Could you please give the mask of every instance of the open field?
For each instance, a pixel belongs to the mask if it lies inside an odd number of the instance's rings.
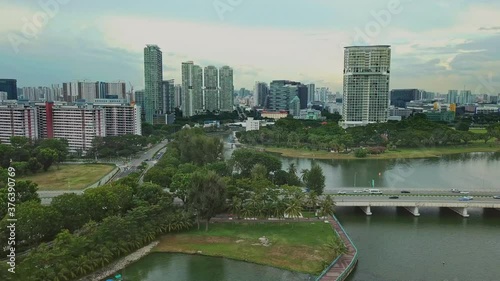
[[[321,159],[387,159],[410,158],[420,158],[439,157],[443,155],[476,152],[500,152],[500,145],[496,144],[492,141],[491,141],[486,144],[483,142],[475,142],[468,145],[451,146],[428,148],[403,148],[396,150],[391,150],[379,155],[370,155],[365,158],[357,158],[352,154],[333,153],[325,151],[316,151],[301,149],[270,147],[258,147],[257,149],[280,154],[285,157]]]
[[[331,225],[320,220],[314,220],[313,222],[269,223],[223,223],[211,224],[208,232],[201,230],[194,229],[188,232],[164,236],[157,247],[152,251],[165,252],[196,253],[200,250],[203,255],[223,257],[276,267],[294,271],[318,275],[323,269],[324,265],[332,262],[337,254],[325,246],[328,240],[337,238]],[[259,238],[263,236],[267,236],[271,245],[267,247],[260,245]]]
[[[32,175],[19,178],[21,180],[30,180],[38,184],[38,189],[44,191],[67,190],[81,190],[90,185],[96,182],[115,168],[115,165],[97,164],[86,164],[78,165],[60,165],[59,169],[54,165],[46,172],[42,172]]]

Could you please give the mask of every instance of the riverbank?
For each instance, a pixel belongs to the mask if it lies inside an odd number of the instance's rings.
[[[136,261],[149,254],[154,247],[158,245],[159,241],[156,241],[144,247],[139,249],[131,254],[130,254],[95,272],[82,278],[78,279],[78,281],[99,281],[118,272],[126,267],[130,264]]]
[[[153,251],[158,252],[168,252],[194,254],[200,254],[210,256],[222,257],[275,267],[293,271],[317,275],[323,270],[325,266],[331,263],[338,255],[325,245],[326,241],[339,238],[332,231],[331,226],[320,220],[316,220],[309,222],[282,222],[250,223],[244,221],[236,223],[221,223],[211,224],[208,232],[195,229],[187,232],[163,236]],[[259,241],[263,236],[269,240],[269,245],[265,246]]]
[[[475,143],[467,145],[426,148],[405,148],[394,150],[390,150],[378,155],[369,155],[365,158],[356,158],[353,153],[348,154],[338,153],[334,153],[326,151],[317,151],[301,149],[274,147],[254,147],[254,149],[279,154],[284,157],[297,158],[324,159],[340,159],[344,160],[355,159],[406,159],[427,158],[440,157],[444,155],[478,152],[500,152],[500,145],[493,143]]]

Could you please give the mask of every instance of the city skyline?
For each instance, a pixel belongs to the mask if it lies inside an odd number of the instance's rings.
[[[404,88],[419,88],[444,94],[450,89],[470,89],[473,94],[490,94],[500,92],[497,71],[500,67],[500,58],[493,48],[500,43],[500,28],[496,20],[500,15],[500,4],[493,1],[418,1],[358,1],[354,3],[329,3],[325,1],[297,1],[292,5],[283,6],[283,1],[264,2],[260,1],[238,1],[232,6],[226,1],[191,1],[184,3],[155,1],[156,9],[126,1],[101,3],[92,1],[91,5],[70,1],[58,7],[58,12],[35,34],[36,38],[26,39],[23,33],[23,17],[30,19],[42,9],[37,3],[6,3],[2,14],[11,24],[0,27],[0,77],[17,79],[20,87],[46,85],[79,79],[115,81],[119,80],[131,82],[136,90],[144,88],[142,53],[144,45],[153,42],[164,50],[163,75],[181,82],[181,62],[189,60],[197,61],[201,65],[213,65],[218,68],[230,64],[234,69],[234,85],[251,89],[256,81],[286,79],[328,87],[334,92],[342,90],[343,47],[350,45],[364,45],[385,44],[392,46],[393,54],[391,89]],[[259,17],[258,23],[252,20],[256,13],[268,14],[276,6],[285,9],[287,14]],[[191,35],[185,40],[172,40],[171,36],[158,35],[167,30]],[[77,15],[82,9],[101,18],[91,22]],[[422,21],[417,11],[424,11],[435,20]],[[306,9],[316,16],[294,17]],[[63,50],[72,49],[71,53],[60,60]],[[221,38],[225,40],[211,40],[209,46],[203,43],[211,38]],[[355,7],[360,13],[345,13]],[[24,39],[13,44],[11,38]],[[45,71],[39,71],[42,64]],[[219,7],[215,3],[226,4]],[[108,12],[112,5],[113,13]]]

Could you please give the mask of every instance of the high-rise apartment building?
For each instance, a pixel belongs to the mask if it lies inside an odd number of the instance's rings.
[[[389,115],[389,94],[391,51],[390,46],[386,45],[379,45],[377,46],[357,46],[345,47],[344,59],[343,112],[343,127],[347,127],[365,125],[369,123],[386,122]]]
[[[15,136],[20,136],[32,139],[38,139],[37,114],[35,109],[31,107],[28,107],[22,104],[12,103],[6,103],[4,104],[0,104],[0,143],[5,144],[10,144],[10,137]]]
[[[307,85],[308,93],[308,103],[311,103],[316,100],[315,97],[316,90],[315,89],[315,84],[307,84],[306,87]]]
[[[125,100],[113,99],[96,99],[94,103],[83,103],[69,104],[58,102],[43,102],[39,103],[27,102],[5,102],[0,104],[0,143],[9,143],[12,136],[24,136],[31,139],[48,138],[59,138],[68,140],[69,148],[72,152],[80,151],[84,153],[89,150],[95,137],[113,136],[129,134],[141,135],[141,119],[139,106],[127,104]]]
[[[7,94],[7,99],[10,100],[16,100],[18,99],[18,95],[17,80],[15,79],[0,79],[0,92],[6,92]]]
[[[233,95],[234,91],[233,70],[230,66],[224,66],[219,69],[219,76],[220,98],[220,111],[231,112],[233,111],[234,99]]]
[[[422,96],[422,94],[420,90],[416,89],[393,89],[390,93],[390,104],[396,106],[394,107],[402,108],[406,108],[406,103],[409,103],[410,101],[421,100]]]
[[[135,91],[134,96],[134,100],[135,104],[136,104],[141,107],[141,113],[144,118],[145,114],[145,95],[144,90],[139,90],[141,91]]]
[[[458,103],[459,99],[458,94],[458,90],[449,90],[447,96],[447,100],[446,100],[448,104],[451,104]]]
[[[176,80],[172,79],[171,80],[167,80],[162,82],[162,103],[163,109],[161,110],[165,113],[173,113],[175,110],[175,100],[174,102],[175,94],[175,81]]]
[[[190,117],[195,115],[203,111],[203,71],[201,67],[195,64],[191,61],[182,63],[182,108],[183,116]]]
[[[254,88],[254,93],[253,98],[254,102],[254,106],[261,107],[267,107],[267,101],[269,93],[269,88],[267,84],[263,82],[256,82]]]
[[[307,88],[299,82],[297,82],[286,80],[275,80],[270,83],[270,93],[268,99],[268,109],[275,111],[290,110],[290,103],[295,97],[299,95],[299,86],[304,89],[301,91],[307,91]],[[299,109],[300,107],[300,97],[299,99]]]
[[[176,84],[174,90],[174,107],[177,108],[181,108],[182,102],[182,87],[180,84]]]
[[[106,90],[107,88],[107,94],[102,97],[99,98],[106,98],[106,96],[117,96],[119,100],[120,99],[125,99],[126,97],[126,86],[125,82],[109,82],[111,83],[106,83],[107,85]]]
[[[157,45],[147,45],[144,49],[144,62],[145,84],[145,114],[146,116],[145,121],[153,125],[154,116],[163,114],[162,109],[162,83],[163,79],[162,68],[162,53],[160,49]]]
[[[218,69],[214,66],[208,66],[204,68],[204,92],[205,106],[205,110],[213,112],[219,110],[219,91],[218,87],[219,83],[218,78]]]
[[[474,101],[474,97],[473,99],[472,92],[469,90],[462,90],[461,92],[460,90],[459,103],[462,104],[472,104]]]

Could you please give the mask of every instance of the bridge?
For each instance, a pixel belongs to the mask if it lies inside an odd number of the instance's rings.
[[[482,195],[476,196],[467,194],[474,197],[469,201],[460,201],[458,199],[466,195],[428,195],[402,194],[372,195],[366,194],[350,195],[335,195],[336,206],[343,207],[360,207],[366,215],[372,215],[372,207],[403,207],[415,216],[420,216],[419,208],[426,207],[448,208],[460,215],[464,217],[469,217],[468,208],[473,208],[496,209],[500,211],[500,199],[495,199],[490,195]],[[397,196],[397,199],[390,199],[391,196]]]

